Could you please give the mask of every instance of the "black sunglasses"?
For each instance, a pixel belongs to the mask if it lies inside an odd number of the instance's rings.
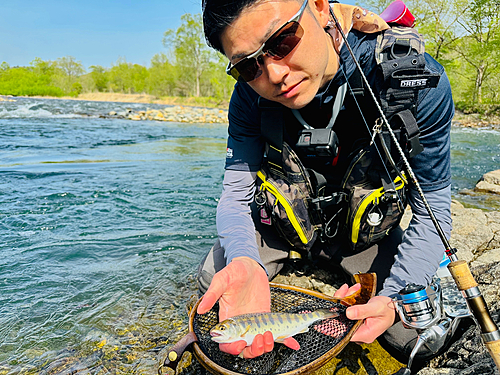
[[[299,42],[304,33],[303,29],[298,22],[302,16],[309,0],[305,0],[298,12],[286,23],[280,28],[270,37],[266,41],[257,51],[245,57],[234,65],[230,62],[226,69],[226,73],[237,80],[241,78],[246,82],[251,81],[259,76],[262,72],[260,66],[263,62],[262,57],[265,55],[269,56],[275,60],[281,60],[293,50]]]

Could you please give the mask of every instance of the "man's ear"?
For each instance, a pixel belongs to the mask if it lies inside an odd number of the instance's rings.
[[[329,9],[330,9],[330,5],[327,0],[312,0],[310,5],[313,7],[318,18],[318,21],[321,27],[324,28],[326,27],[330,18]]]

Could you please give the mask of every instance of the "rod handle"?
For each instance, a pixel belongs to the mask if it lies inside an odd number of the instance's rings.
[[[486,342],[485,345],[489,352],[495,363],[497,368],[500,369],[500,339],[496,341]]]
[[[448,268],[454,279],[456,283],[459,290],[462,291],[470,289],[478,286],[478,285],[474,278],[466,261],[462,260],[451,262],[448,264]]]

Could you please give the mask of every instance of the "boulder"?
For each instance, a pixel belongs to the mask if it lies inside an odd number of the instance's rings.
[[[500,219],[500,212],[494,211],[483,211],[479,209],[470,208],[466,208],[459,202],[453,199],[451,207],[451,211],[453,223],[453,227],[450,240],[451,245],[457,249],[459,258],[475,265],[483,264],[500,259]],[[407,209],[400,224],[403,229],[406,229],[411,219],[411,210]]]
[[[500,194],[500,170],[495,170],[484,174],[475,187],[475,191],[496,194]]]

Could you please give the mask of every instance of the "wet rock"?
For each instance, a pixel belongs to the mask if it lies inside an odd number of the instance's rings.
[[[500,194],[500,170],[495,170],[484,174],[480,180],[475,187],[475,191],[490,193],[495,194]]]

